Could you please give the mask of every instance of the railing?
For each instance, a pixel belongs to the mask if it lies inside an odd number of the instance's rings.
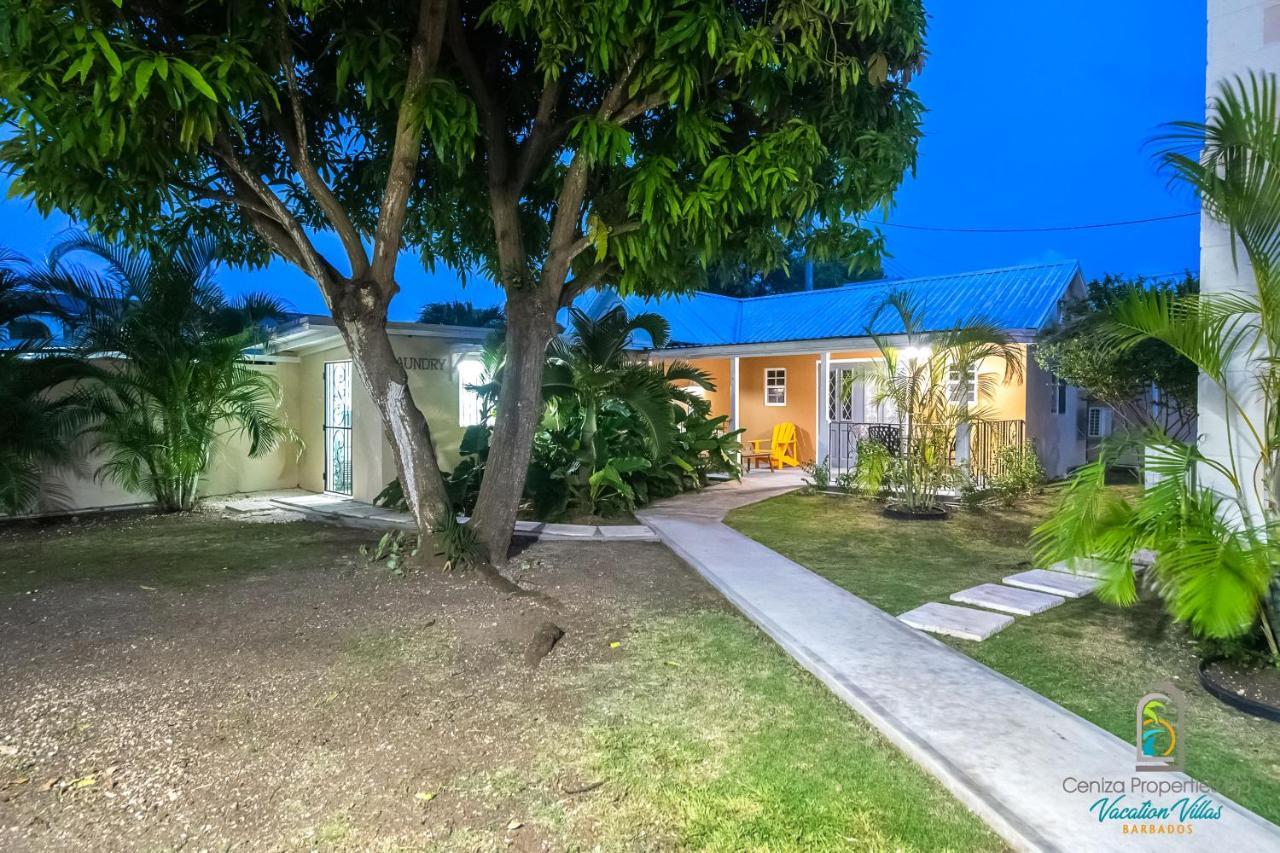
[[[985,486],[988,480],[1000,472],[1000,451],[1007,446],[1022,447],[1026,441],[1026,429],[1024,420],[981,421],[958,429],[956,447],[952,447],[951,464],[967,463],[970,473],[979,487]],[[858,441],[869,440],[880,444],[895,456],[905,451],[905,430],[899,423],[877,423],[842,421],[831,421],[826,457],[833,471],[849,471],[856,468]]]
[[[1004,420],[1000,421],[982,421],[969,426],[970,440],[969,468],[972,475],[979,486],[985,486],[989,478],[1002,473],[1000,451],[1008,446],[1023,447],[1026,441],[1026,426],[1024,420]]]
[[[886,447],[892,455],[896,455],[902,451],[903,432],[901,426],[895,423],[881,423],[838,421],[831,421],[829,429],[828,456],[829,464],[833,470],[851,470],[856,466],[858,442],[864,440],[872,440]]]

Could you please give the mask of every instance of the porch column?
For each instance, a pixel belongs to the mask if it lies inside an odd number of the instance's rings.
[[[830,437],[830,360],[831,352],[825,351],[820,354],[819,362],[817,430],[816,441],[816,458],[815,462],[820,463],[830,455],[829,441]]]
[[[730,416],[731,430],[737,430],[741,428],[740,415],[739,357],[735,356],[730,359]]]
[[[955,440],[955,460],[957,465],[965,465],[969,464],[972,455],[971,434],[970,424],[966,423],[957,424]]]

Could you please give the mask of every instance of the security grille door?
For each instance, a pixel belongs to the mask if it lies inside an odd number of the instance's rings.
[[[325,490],[346,495],[352,495],[352,366],[350,361],[326,363],[324,367],[324,386],[325,402],[323,427],[325,451]]]

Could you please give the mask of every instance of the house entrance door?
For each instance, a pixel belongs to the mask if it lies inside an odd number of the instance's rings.
[[[328,362],[324,366],[324,389],[325,401],[323,423],[325,458],[324,484],[326,491],[350,496],[353,490],[352,451],[352,363],[348,361]]]

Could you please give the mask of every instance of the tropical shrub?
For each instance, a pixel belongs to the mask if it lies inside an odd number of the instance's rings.
[[[656,499],[704,485],[709,474],[719,472],[737,475],[738,432],[723,434],[727,418],[710,416],[710,404],[692,389],[715,390],[707,374],[680,360],[657,365],[632,360],[626,348],[634,333],[643,332],[656,349],[669,343],[669,326],[660,315],[644,313],[629,317],[621,305],[594,318],[577,309],[570,310],[570,330],[551,344],[543,382],[548,404],[535,440],[527,493],[539,518],[554,518],[575,512],[614,516]]]
[[[549,520],[578,515],[612,516],[625,513],[654,500],[704,486],[711,474],[739,475],[740,431],[726,432],[727,416],[712,417],[710,403],[692,389],[715,390],[707,374],[679,361],[656,365],[634,360],[626,349],[632,335],[639,330],[658,348],[670,340],[666,320],[651,312],[630,317],[620,306],[595,319],[575,308],[570,311],[571,329],[549,347],[543,389],[546,406],[533,440],[533,451],[523,497],[536,519]],[[489,456],[491,429],[487,423],[467,428],[460,446],[461,461],[446,477],[446,488],[456,511],[467,515],[475,505]],[[504,353],[500,339],[485,347],[485,379],[473,388],[485,402],[485,412],[491,411],[504,377]],[[398,481],[392,481],[374,502],[407,509]]]
[[[885,488],[893,487],[895,474],[900,474],[899,466],[895,466],[895,459],[886,445],[881,441],[870,439],[859,439],[856,446],[857,459],[852,474],[853,483],[860,492],[870,495],[879,495]]]
[[[81,395],[74,391],[75,382],[85,374],[82,361],[49,350],[53,335],[44,318],[55,319],[61,309],[47,294],[34,287],[25,260],[10,252],[0,249],[0,512],[14,514],[32,510],[40,497],[56,508],[66,497],[52,492],[42,475],[51,470],[74,463],[73,443],[87,416]]]
[[[1157,556],[1143,578],[1173,616],[1202,638],[1224,641],[1259,633],[1272,659],[1279,662],[1280,592],[1276,583],[1280,558],[1280,376],[1280,227],[1280,87],[1274,74],[1252,74],[1222,83],[1210,103],[1205,122],[1176,122],[1162,139],[1171,146],[1160,155],[1164,166],[1197,191],[1206,214],[1229,227],[1234,253],[1242,251],[1252,272],[1253,290],[1219,295],[1174,294],[1158,291],[1133,291],[1113,305],[1096,344],[1122,353],[1155,339],[1191,361],[1201,373],[1201,401],[1221,401],[1228,452],[1212,456],[1155,428],[1144,436],[1141,449],[1147,474],[1156,481],[1131,500],[1106,485],[1106,467],[1125,447],[1108,443],[1097,461],[1082,468],[1066,486],[1055,514],[1037,530],[1040,560],[1049,561],[1092,556],[1107,568],[1098,595],[1122,606],[1138,599],[1133,557],[1147,548]]]
[[[445,302],[427,304],[421,310],[418,317],[418,322],[429,324],[436,324],[467,327],[500,328],[505,324],[505,314],[502,306],[478,307],[469,301],[456,300]]]
[[[111,355],[107,366],[92,369],[92,380],[82,383],[83,403],[91,415],[90,450],[107,455],[97,474],[131,491],[149,493],[163,512],[192,510],[211,457],[221,440],[237,436],[247,438],[249,457],[264,455],[296,437],[279,414],[279,388],[273,379],[246,363],[243,349],[265,338],[265,324],[283,316],[279,304],[268,296],[246,296],[234,302],[226,301],[212,278],[219,252],[211,240],[189,240],[159,248],[149,255],[126,251],[87,234],[72,234],[54,249],[49,268],[38,276],[42,285],[76,304],[78,311],[68,327],[81,359]],[[103,263],[101,273],[66,264],[64,257],[73,252],[87,253]]]
[[[987,479],[988,489],[998,502],[1007,507],[1011,507],[1021,500],[1041,490],[1047,480],[1046,473],[1032,443],[1020,445],[1006,445],[997,452],[994,471]]]
[[[1126,278],[1109,275],[1088,284],[1085,297],[1064,304],[1061,319],[1038,336],[1034,352],[1037,363],[1050,374],[1085,391],[1090,397],[1106,404],[1115,414],[1122,431],[1140,432],[1156,424],[1169,435],[1182,436],[1195,426],[1198,371],[1192,361],[1165,344],[1152,338],[1123,352],[1096,346],[1098,328],[1108,322],[1112,305],[1125,300],[1130,292],[1156,290],[1178,297],[1199,292],[1199,278],[1188,272],[1180,281],[1150,280],[1142,277]]]
[[[906,513],[921,514],[941,511],[939,495],[954,479],[954,449],[960,425],[981,423],[989,415],[980,405],[970,402],[969,385],[974,385],[978,398],[991,392],[997,380],[994,374],[977,372],[982,362],[993,359],[1002,363],[1005,383],[1022,377],[1021,351],[1006,333],[986,319],[974,318],[941,332],[927,334],[922,303],[908,291],[890,293],[872,320],[873,328],[881,315],[887,312],[896,331],[890,336],[869,332],[881,353],[881,364],[873,376],[874,401],[895,411],[902,433],[901,446],[888,469],[868,468],[863,486],[869,492],[880,491],[872,486],[887,485],[892,489],[891,503]]]
[[[807,474],[810,479],[808,483],[809,487],[816,490],[824,490],[830,487],[832,480],[832,471],[829,458],[825,458],[820,462],[804,463],[800,468]]]

